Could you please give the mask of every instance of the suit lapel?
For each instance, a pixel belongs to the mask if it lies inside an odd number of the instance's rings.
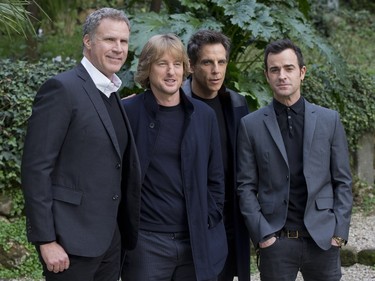
[[[279,126],[278,125],[276,116],[272,103],[265,108],[265,111],[264,116],[265,114],[264,122],[271,136],[282,155],[286,164],[288,165],[288,161],[285,147],[280,130]]]
[[[314,105],[313,105],[305,100],[305,106],[304,127],[304,140],[303,149],[304,160],[307,160],[311,146],[314,133],[316,126],[317,115],[315,113],[316,110]]]
[[[111,120],[106,107],[98,90],[87,72],[83,66],[80,63],[77,68],[78,74],[84,81],[83,86],[88,96],[92,102],[111,140],[118,154],[121,159],[120,149],[116,134]]]

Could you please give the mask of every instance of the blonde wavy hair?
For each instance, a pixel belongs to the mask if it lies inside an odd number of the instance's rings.
[[[184,76],[183,78],[185,79],[189,73],[189,62],[187,54],[184,46],[182,42],[176,35],[170,33],[166,34],[155,35],[150,38],[143,48],[140,55],[138,64],[137,71],[134,78],[135,82],[139,83],[143,88],[150,88],[150,82],[149,78],[151,66],[154,62],[160,59],[164,54],[169,52],[171,54],[177,59],[179,59],[183,62]]]

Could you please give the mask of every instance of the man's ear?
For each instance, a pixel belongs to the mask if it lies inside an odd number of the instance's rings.
[[[306,66],[303,66],[300,71],[301,73],[301,81],[303,81],[305,77],[305,75],[307,71],[307,70]]]
[[[267,82],[269,82],[268,74],[267,70],[264,70],[264,74],[266,78]]]
[[[190,73],[194,73],[194,67],[191,62],[191,60],[189,60],[189,71]]]
[[[85,34],[83,38],[83,43],[85,47],[85,48],[90,49],[91,47],[91,40],[89,35],[87,34]]]

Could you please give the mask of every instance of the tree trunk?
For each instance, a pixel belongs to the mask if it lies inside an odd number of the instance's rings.
[[[27,47],[26,55],[30,61],[34,61],[38,60],[38,56],[37,47],[38,43],[36,38],[35,31],[32,30],[28,32],[26,41]],[[27,10],[30,14],[29,18],[35,29],[35,24],[36,24],[39,13],[39,7],[32,1],[26,8]]]
[[[151,3],[150,8],[150,12],[152,12],[159,13],[161,8],[162,0],[152,0]]]

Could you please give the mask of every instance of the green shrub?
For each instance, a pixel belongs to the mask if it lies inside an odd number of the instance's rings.
[[[63,62],[59,62],[48,60],[43,60],[37,63],[29,63],[25,61],[14,61],[6,59],[0,61],[1,66],[0,71],[0,129],[1,133],[0,142],[0,192],[4,192],[8,196],[12,197],[12,207],[10,223],[5,220],[0,220],[0,245],[7,250],[8,245],[15,243],[25,248],[28,253],[21,265],[15,268],[9,269],[0,267],[0,278],[13,278],[26,277],[34,279],[40,279],[41,275],[40,266],[36,252],[33,246],[26,241],[25,226],[25,218],[22,214],[23,208],[23,198],[20,186],[20,163],[27,120],[31,112],[31,108],[34,97],[38,89],[45,80],[58,73],[72,67],[77,62],[69,60]]]
[[[374,80],[359,73],[349,67],[346,84],[341,82],[329,70],[316,66],[312,66],[309,70],[303,86],[303,94],[309,101],[338,111],[346,131],[350,151],[354,153],[358,146],[358,140],[365,132],[375,132],[375,97],[374,93],[375,85]]]
[[[0,266],[0,281],[3,278],[10,279],[24,277],[31,278],[28,280],[41,280],[42,274],[40,263],[39,264],[37,253],[33,245],[29,244],[26,240],[25,227],[25,217],[19,217],[11,220],[11,222],[7,222],[3,220],[0,220],[0,245],[6,252],[10,246],[16,244],[25,249],[28,253],[20,265],[12,268],[4,268]]]
[[[20,187],[20,164],[27,119],[31,113],[31,108],[34,97],[41,84],[50,77],[71,67],[76,63],[71,60],[60,62],[43,60],[35,64],[24,61],[14,61],[6,59],[0,61],[1,66],[0,71],[0,129],[1,133],[0,142],[0,190],[7,188]]]

